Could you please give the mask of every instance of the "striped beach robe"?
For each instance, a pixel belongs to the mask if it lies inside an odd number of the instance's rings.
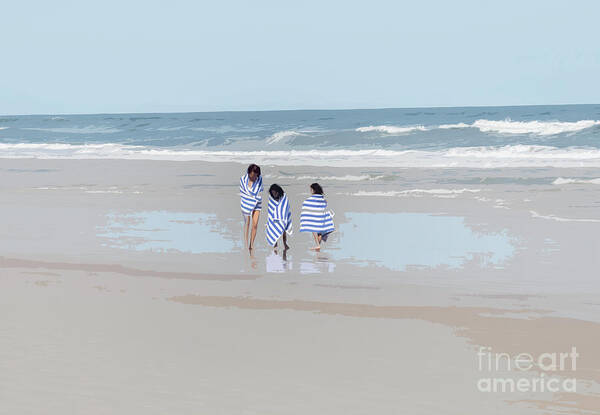
[[[292,233],[292,224],[291,211],[286,193],[278,201],[272,198],[269,199],[268,212],[268,218],[266,226],[266,238],[269,245],[273,246],[286,231],[290,236]]]
[[[250,216],[254,210],[261,210],[262,204],[262,197],[260,194],[263,190],[262,176],[259,176],[254,182],[250,189],[249,184],[248,175],[241,176],[240,183],[241,211],[244,216]]]
[[[302,207],[300,222],[300,232],[314,232],[323,235],[327,235],[335,230],[333,221],[334,213],[327,209],[327,202],[322,194],[314,194],[305,200]]]

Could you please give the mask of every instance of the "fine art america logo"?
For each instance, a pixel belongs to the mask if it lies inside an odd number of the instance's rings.
[[[542,353],[536,356],[529,353],[521,353],[512,358],[509,354],[492,352],[492,347],[480,347],[478,354],[478,370],[487,375],[477,380],[477,389],[482,392],[576,392],[576,378],[561,376],[565,372],[574,373],[577,368],[576,362],[579,355],[576,351],[576,347],[572,347],[570,352],[558,352]]]

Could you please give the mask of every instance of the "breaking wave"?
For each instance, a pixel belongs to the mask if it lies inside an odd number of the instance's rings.
[[[461,129],[474,128],[486,133],[511,134],[515,135],[526,134],[531,134],[541,136],[549,136],[564,133],[572,133],[591,128],[596,126],[600,126],[600,121],[596,120],[582,120],[574,122],[550,121],[514,121],[507,119],[499,121],[495,120],[480,119],[470,124],[465,123],[447,124],[443,124],[435,126],[394,126],[388,125],[361,127],[355,130],[359,132],[380,132],[388,134],[398,134],[416,131],[429,131],[437,129],[447,130],[452,129]]]
[[[600,178],[590,179],[565,178],[560,177],[553,181],[554,186],[555,185],[577,184],[600,184]]]
[[[471,127],[477,128],[483,132],[495,132],[505,134],[534,134],[542,136],[560,134],[562,133],[575,132],[600,125],[600,121],[590,120],[582,120],[574,122],[544,121],[513,121],[509,119],[502,121],[494,121],[481,119],[474,122]]]
[[[270,145],[284,141],[289,138],[297,136],[299,136],[304,135],[296,131],[291,130],[288,130],[284,131],[280,131],[274,134],[268,138],[266,139],[266,143]]]

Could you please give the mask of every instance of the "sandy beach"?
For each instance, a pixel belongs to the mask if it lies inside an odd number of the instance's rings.
[[[3,2],[0,92],[0,415],[600,415],[600,53],[598,49],[600,2],[433,2],[113,1],[34,1]]]
[[[336,231],[320,253],[310,252],[311,235],[293,232],[290,251],[273,253],[264,240],[265,209],[260,221],[256,249],[251,257],[243,247],[238,182],[245,164],[189,161],[3,159],[0,177],[2,195],[0,236],[0,413],[5,414],[235,414],[392,414],[600,414],[600,286],[598,282],[600,213],[600,168],[421,169],[281,166],[262,165],[265,187],[277,182],[288,192],[296,231],[302,202],[309,194],[308,184],[319,181],[335,214]],[[521,354],[539,355],[577,351],[577,366],[555,370],[535,365],[526,371],[481,368],[481,348],[492,353],[506,353],[512,363]],[[576,390],[481,392],[481,378],[541,379],[576,379]]]

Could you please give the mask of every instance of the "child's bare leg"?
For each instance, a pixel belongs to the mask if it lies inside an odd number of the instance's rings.
[[[248,241],[250,222],[250,216],[246,216],[245,218],[244,229],[244,245],[247,249],[248,247]]]
[[[316,246],[309,249],[312,249],[310,250],[320,251],[319,239],[318,238],[317,233],[313,232],[313,237],[315,241]]]
[[[255,210],[252,213],[252,227],[250,241],[250,247],[248,248],[252,249],[254,247],[254,243],[256,236],[259,218],[260,212],[261,211]]]
[[[289,247],[287,243],[287,235],[284,231],[283,238],[284,249],[289,249]]]

